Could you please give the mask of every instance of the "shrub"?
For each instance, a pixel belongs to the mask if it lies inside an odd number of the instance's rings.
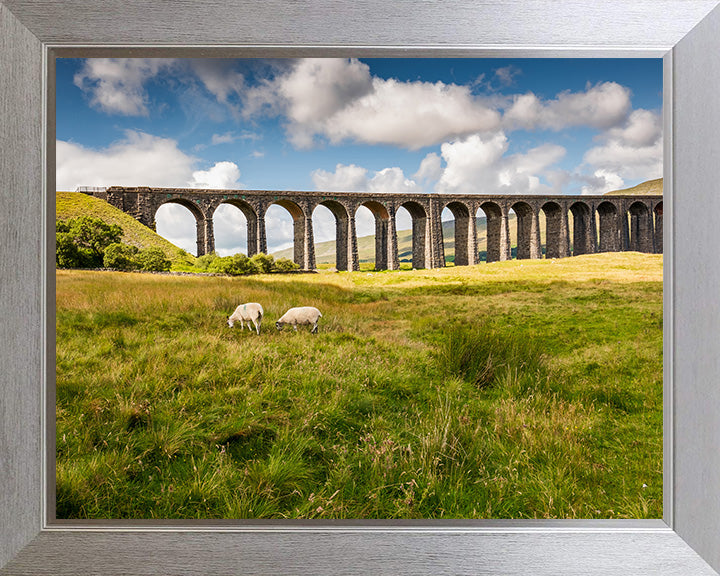
[[[287,272],[296,270],[300,267],[292,261],[286,258],[282,258],[275,260],[273,256],[262,253],[256,254],[249,258],[245,255],[240,253],[230,256],[221,257],[213,252],[197,258],[195,262],[195,268],[200,271],[205,271],[215,273],[233,275],[246,275],[262,273],[283,272]]]
[[[103,264],[107,268],[111,268],[117,270],[128,271],[138,269],[140,266],[137,259],[138,251],[137,247],[119,243],[113,243],[106,248],[104,252]]]
[[[239,253],[232,256],[218,257],[211,262],[207,269],[210,272],[232,275],[245,275],[258,273],[258,269],[254,263],[244,254]]]
[[[195,267],[202,271],[207,271],[212,262],[219,258],[215,252],[212,252],[196,258],[195,263]]]
[[[288,272],[300,269],[299,268],[299,265],[292,261],[286,258],[280,258],[277,260],[275,260],[273,267],[274,271],[281,272]]]
[[[232,256],[233,262],[233,272],[237,274],[255,274],[259,272],[258,268],[254,262],[244,254],[237,254]]]
[[[210,261],[206,269],[208,272],[224,274],[229,274],[232,267],[232,257],[217,257]]]
[[[274,266],[274,257],[271,255],[267,255],[263,253],[257,253],[250,258],[250,260],[253,264],[257,268],[259,273],[269,273],[273,270]]]
[[[160,248],[154,247],[150,247],[140,251],[135,258],[139,268],[145,271],[166,271],[170,270],[171,262]]]

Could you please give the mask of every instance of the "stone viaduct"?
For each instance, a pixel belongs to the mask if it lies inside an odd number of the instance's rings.
[[[396,212],[403,206],[412,217],[412,263],[414,268],[436,268],[445,266],[441,214],[445,208],[452,212],[455,222],[455,265],[470,265],[479,262],[475,216],[485,216],[487,220],[487,262],[511,259],[509,211],[516,214],[517,259],[558,258],[597,252],[632,251],[662,254],[662,196],[569,196],[444,194],[360,193],[241,190],[213,190],[114,186],[85,192],[102,199],[133,216],[144,225],[155,230],[155,213],[165,203],[183,204],[194,215],[197,225],[197,255],[201,255],[214,251],[213,215],[218,206],[226,202],[240,209],[247,220],[247,255],[267,251],[265,214],[270,205],[277,204],[288,210],[294,220],[294,260],[302,269],[309,270],[316,268],[312,220],[313,211],[320,205],[328,207],[336,219],[336,269],[341,270],[359,270],[355,215],[360,206],[366,206],[375,216],[375,266],[377,270],[399,268],[396,227]],[[545,254],[541,246],[541,227],[543,219],[545,228]]]

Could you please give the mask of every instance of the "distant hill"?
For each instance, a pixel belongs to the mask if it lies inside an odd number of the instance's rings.
[[[653,180],[650,180],[637,185],[631,188],[607,192],[606,195],[663,195],[663,178]]]
[[[315,256],[317,265],[327,264],[335,262],[335,254],[336,248],[334,239],[330,241],[315,243]],[[398,242],[398,254],[400,262],[410,262],[412,258],[412,230],[401,230],[397,232]],[[375,236],[370,235],[357,238],[358,246],[358,254],[360,262],[374,262]],[[452,260],[454,256],[454,221],[448,221],[442,223],[446,259]],[[476,222],[478,252],[486,251],[487,240],[486,235],[486,217],[477,217]],[[293,247],[273,253],[276,258],[283,257],[293,259]],[[512,212],[509,219],[514,220]]]
[[[56,218],[63,220],[70,219],[85,215],[101,219],[109,224],[118,224],[123,230],[122,242],[136,246],[141,249],[149,247],[156,247],[162,250],[175,266],[191,265],[195,258],[137,221],[131,216],[100,199],[78,192],[56,192]]]

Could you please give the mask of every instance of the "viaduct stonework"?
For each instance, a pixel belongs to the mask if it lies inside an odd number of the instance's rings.
[[[213,214],[222,203],[239,207],[247,221],[247,255],[267,251],[265,215],[270,205],[277,204],[288,210],[294,220],[294,260],[302,269],[311,270],[316,267],[312,221],[313,210],[320,205],[327,207],[336,218],[336,269],[341,270],[359,270],[355,215],[360,206],[366,206],[375,216],[375,266],[377,270],[399,268],[396,228],[396,212],[403,206],[412,217],[412,262],[414,268],[437,268],[445,266],[441,214],[445,208],[452,212],[455,222],[455,265],[471,265],[479,262],[475,217],[485,216],[487,220],[487,262],[511,259],[509,211],[514,211],[517,221],[517,259],[559,258],[597,252],[632,251],[662,254],[662,196],[583,195],[579,196],[512,196],[461,194],[350,193],[242,190],[213,190],[114,186],[85,193],[101,198],[154,230],[156,211],[165,203],[177,203],[189,209],[197,221],[197,256],[214,251]],[[546,245],[544,255],[541,248],[541,212],[544,216]]]

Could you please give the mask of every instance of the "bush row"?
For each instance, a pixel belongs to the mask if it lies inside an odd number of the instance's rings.
[[[136,247],[121,242],[123,231],[119,225],[107,223],[100,219],[87,216],[83,216],[73,219],[56,221],[56,264],[58,268],[108,268],[125,271],[139,270],[148,271],[169,271],[172,263],[166,256],[162,249],[153,247],[140,250]],[[243,254],[221,257],[213,253],[196,258],[194,267],[195,271],[232,275],[244,275],[277,272],[286,272],[297,270],[299,266],[285,257],[275,260],[273,256],[260,253],[250,257]]]
[[[273,256],[260,253],[254,255],[250,257],[240,253],[230,256],[221,257],[213,253],[196,258],[195,266],[198,270],[212,273],[216,273],[232,275],[245,275],[262,273],[283,272],[287,272],[297,270],[299,266],[287,258],[280,258],[276,261]]]
[[[148,248],[141,250],[134,246],[121,243],[114,243],[105,248],[103,263],[104,267],[124,271],[140,270],[147,271],[169,271],[171,266],[171,262],[160,248]]]

